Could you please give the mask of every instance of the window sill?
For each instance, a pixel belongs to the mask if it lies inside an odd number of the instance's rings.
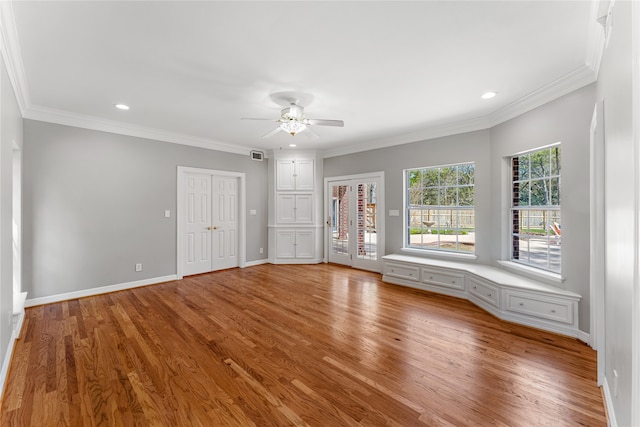
[[[474,260],[478,258],[475,254],[467,253],[460,253],[441,251],[431,250],[427,250],[408,248],[400,248],[401,252],[409,254],[417,255],[421,255],[427,257],[434,257],[454,259],[463,260]]]
[[[504,261],[500,260],[496,262],[501,266],[518,273],[539,279],[543,279],[549,281],[557,283],[562,283],[565,278],[559,274],[520,264],[516,262],[510,261]]]

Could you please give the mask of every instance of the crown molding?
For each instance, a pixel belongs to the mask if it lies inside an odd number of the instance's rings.
[[[353,144],[335,149],[326,150],[323,154],[324,158],[332,157],[426,140],[490,128],[532,110],[591,83],[596,80],[594,71],[589,67],[585,65],[550,83],[506,106],[482,117],[434,125],[423,131],[410,133]]]
[[[486,117],[481,117],[466,120],[451,122],[444,122],[430,126],[429,128],[419,131],[395,136],[380,138],[348,145],[340,148],[325,150],[322,157],[326,158],[383,148],[410,143],[428,140],[452,135],[487,129],[491,126]]]
[[[492,127],[523,114],[596,81],[596,76],[593,70],[585,65],[534,91],[512,103],[489,114],[487,118]]]
[[[94,116],[71,113],[61,110],[35,106],[31,106],[25,110],[24,118],[57,124],[130,136],[167,142],[207,149],[245,155],[249,155],[251,149],[204,138],[147,127],[103,119]]]
[[[0,50],[10,80],[14,90],[15,95],[20,111],[23,116],[29,104],[29,96],[18,37],[15,23],[12,5],[12,1],[0,1]]]
[[[482,117],[435,124],[424,130],[365,141],[357,141],[343,147],[324,151],[320,154],[326,158],[404,144],[490,128],[534,109],[571,92],[596,81],[610,23],[609,17],[614,0],[594,0],[591,15],[585,65],[546,85],[516,101],[500,109]],[[239,154],[248,155],[251,149],[209,139],[152,128],[108,120],[97,117],[37,106],[31,104],[13,12],[12,1],[0,1],[0,49],[23,118],[143,138]]]

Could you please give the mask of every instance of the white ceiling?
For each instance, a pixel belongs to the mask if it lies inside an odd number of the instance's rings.
[[[12,10],[14,32],[3,28],[3,36],[10,38],[11,68],[25,117],[238,152],[286,148],[294,139],[300,149],[314,149],[332,155],[423,139],[444,134],[488,127],[595,80],[591,34],[594,21],[591,1],[564,1],[287,2],[223,2],[13,1]],[[345,128],[313,127],[320,139],[313,141],[300,134],[294,137],[282,132],[267,140],[260,137],[276,126],[268,121],[241,121],[241,117],[278,118],[282,106],[273,101],[282,93],[299,99],[308,118],[345,120]],[[495,99],[482,100],[479,95],[490,89],[499,93]],[[132,106],[127,112],[113,108],[117,102]]]

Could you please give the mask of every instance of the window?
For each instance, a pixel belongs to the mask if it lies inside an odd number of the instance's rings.
[[[428,250],[437,250],[468,253],[475,253],[474,170],[474,162],[461,164],[406,170],[406,216],[407,220],[406,237],[406,247],[410,248]]]
[[[511,260],[534,267],[560,273],[561,257],[561,237],[560,188],[561,166],[561,149],[559,144],[523,154],[511,158],[512,205],[511,210]]]

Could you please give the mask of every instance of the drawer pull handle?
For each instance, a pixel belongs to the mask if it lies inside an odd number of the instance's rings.
[[[489,292],[488,297],[491,297],[493,295],[490,293]]]
[[[524,303],[520,302],[519,304],[520,306],[524,306]]]
[[[552,308],[551,313],[556,313],[556,311],[557,310],[553,309]]]
[[[409,273],[409,276],[412,276],[412,273]]]
[[[475,290],[478,288],[475,286],[473,286],[473,289]]]
[[[434,277],[430,276],[429,279],[432,280],[433,278]]]
[[[454,280],[453,279],[452,284],[455,284],[457,282]]]

